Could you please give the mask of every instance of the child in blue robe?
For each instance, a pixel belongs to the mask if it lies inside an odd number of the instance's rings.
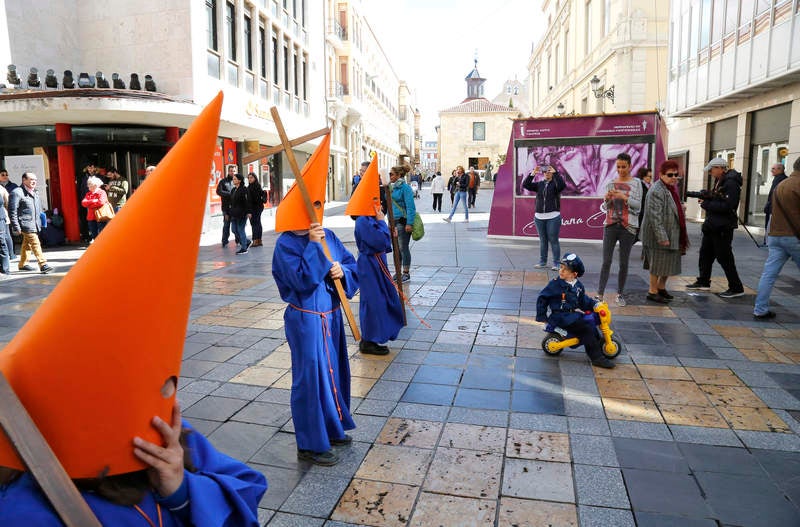
[[[125,474],[108,478],[121,478],[124,486],[136,479],[143,481],[148,488],[143,491],[143,498],[133,505],[117,503],[97,490],[89,490],[88,480],[75,480],[81,493],[102,526],[113,527],[140,527],[150,525],[165,527],[181,527],[191,525],[197,527],[258,527],[257,506],[267,487],[264,476],[246,465],[217,451],[203,435],[197,432],[185,421],[181,421],[184,452],[189,463],[184,462],[183,478],[179,488],[169,496],[162,497],[147,484],[147,476],[144,472]],[[0,468],[0,524],[4,527],[63,527],[63,523],[30,473]],[[125,501],[115,485],[119,497],[115,501]]]
[[[284,313],[285,333],[291,351],[292,369],[291,407],[299,459],[325,466],[335,465],[340,460],[330,445],[348,444],[353,440],[344,431],[356,428],[350,413],[350,372],[345,333],[340,304],[332,278],[340,278],[347,297],[351,298],[358,289],[356,261],[334,233],[314,222],[308,231],[288,231],[281,234],[276,243],[272,263],[272,272],[282,299],[289,304]],[[320,241],[325,238],[333,263],[325,255]]]
[[[356,218],[355,237],[359,254],[357,262],[358,274],[361,292],[360,296],[359,315],[362,339],[359,345],[360,352],[368,354],[385,355],[389,353],[389,347],[379,344],[396,338],[403,325],[403,307],[391,274],[388,269],[386,254],[392,251],[390,232],[380,208],[376,206],[377,216],[360,216]]]

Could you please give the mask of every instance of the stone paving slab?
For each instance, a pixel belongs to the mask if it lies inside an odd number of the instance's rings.
[[[412,279],[406,286],[416,313],[432,326],[427,329],[413,313],[387,357],[362,356],[352,338],[348,339],[353,378],[354,444],[337,449],[344,461],[334,467],[318,467],[297,460],[290,409],[291,361],[283,333],[284,308],[269,272],[276,233],[264,232],[264,246],[237,258],[217,244],[218,224],[203,236],[178,393],[186,417],[219,448],[264,472],[271,486],[260,505],[261,524],[279,526],[426,525],[705,526],[726,524],[744,526],[800,524],[800,336],[800,276],[788,265],[776,284],[771,304],[779,317],[769,322],[754,321],[751,316],[754,293],[766,253],[737,231],[733,247],[747,295],[727,301],[713,294],[727,288],[721,269],[715,266],[711,293],[686,291],[696,272],[699,224],[689,225],[692,248],[683,261],[683,276],[671,278],[667,286],[676,298],[670,306],[650,306],[645,299],[647,273],[639,266],[640,245],[631,255],[628,307],[611,306],[615,331],[625,345],[614,371],[592,368],[581,350],[567,350],[554,359],[541,352],[542,326],[534,321],[536,296],[554,273],[527,268],[538,249],[536,240],[493,240],[486,237],[490,193],[480,193],[471,224],[441,222],[421,205],[427,236],[412,245]],[[46,277],[21,273],[3,282],[0,340],[8,341],[81,255],[81,248],[59,249],[55,273]],[[589,270],[582,280],[591,294],[597,284],[600,261],[599,244],[564,240],[561,250],[579,252]],[[355,253],[351,219],[334,215],[325,221]],[[615,270],[607,287],[615,287]]]

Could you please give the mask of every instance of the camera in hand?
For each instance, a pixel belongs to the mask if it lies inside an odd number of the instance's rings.
[[[686,198],[692,198],[704,200],[708,200],[714,198],[714,193],[710,190],[706,189],[702,189],[698,191],[686,191]]]

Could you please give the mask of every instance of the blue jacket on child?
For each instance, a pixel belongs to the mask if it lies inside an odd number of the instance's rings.
[[[595,300],[587,296],[583,284],[577,279],[573,285],[560,278],[555,278],[540,292],[537,302],[536,322],[548,322],[560,327],[570,326],[582,317],[582,313],[575,310],[579,309],[585,311],[593,309],[595,305]],[[548,307],[551,312],[548,318]]]

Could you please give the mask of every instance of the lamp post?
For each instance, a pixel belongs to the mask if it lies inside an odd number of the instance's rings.
[[[602,84],[600,80],[595,74],[590,81],[590,86],[593,93],[596,98],[609,98],[613,105],[614,101],[614,85],[611,85],[607,90],[599,84]]]
[[[557,109],[556,107],[559,116],[563,116],[565,113],[565,106],[562,101],[557,105]]]

